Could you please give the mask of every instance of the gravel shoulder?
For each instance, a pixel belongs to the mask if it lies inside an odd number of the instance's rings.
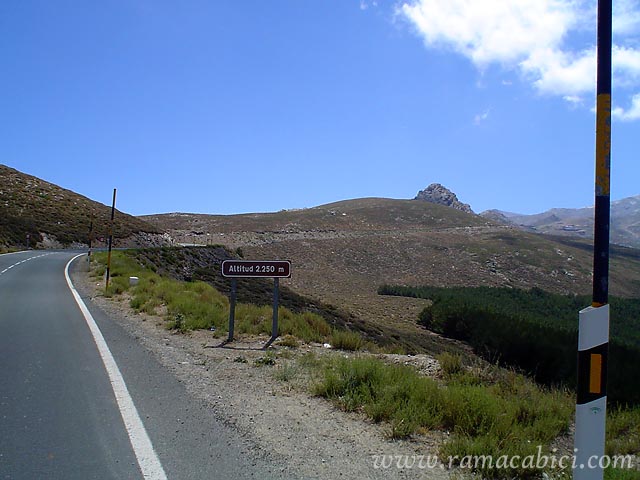
[[[312,380],[296,367],[298,359],[311,352],[315,355],[342,355],[346,353],[326,349],[321,345],[307,345],[294,349],[277,345],[269,356],[274,358],[275,365],[256,366],[256,362],[266,358],[262,346],[267,338],[243,338],[223,348],[211,332],[199,331],[181,335],[164,329],[164,321],[159,317],[135,313],[128,305],[126,297],[107,298],[102,295],[102,284],[85,272],[77,272],[73,279],[77,289],[129,333],[180,381],[191,395],[207,404],[221,421],[255,444],[256,448],[282,466],[281,470],[294,478],[323,479],[351,478],[366,479],[449,479],[449,472],[440,468],[418,468],[418,459],[437,453],[437,446],[446,434],[434,433],[402,441],[392,441],[387,438],[385,425],[375,424],[359,414],[340,411],[329,402],[310,394],[307,387]],[[434,374],[438,363],[428,355],[411,356],[387,355],[387,361],[412,364],[426,374]],[[381,457],[417,459],[413,468],[375,468]]]

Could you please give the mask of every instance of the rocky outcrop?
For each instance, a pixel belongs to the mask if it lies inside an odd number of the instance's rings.
[[[425,189],[421,191],[416,195],[415,200],[422,200],[437,204],[446,206],[468,213],[474,213],[469,204],[466,204],[459,201],[455,193],[454,193],[442,185],[437,183],[435,183],[430,185]]]

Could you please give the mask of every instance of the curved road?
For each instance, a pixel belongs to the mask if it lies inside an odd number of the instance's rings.
[[[252,445],[217,420],[212,410],[188,394],[182,385],[118,325],[85,300],[89,311],[106,343],[105,347],[115,361],[116,369],[126,385],[124,394],[113,386],[88,322],[75,299],[65,277],[65,266],[78,252],[29,251],[0,256],[0,479],[174,479],[282,478],[282,473],[252,451]],[[130,395],[130,408],[142,422],[138,429],[132,425],[126,401],[120,397]],[[73,268],[83,268],[86,256],[73,261]]]

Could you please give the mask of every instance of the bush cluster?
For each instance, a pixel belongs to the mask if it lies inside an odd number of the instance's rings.
[[[502,455],[526,455],[535,453],[538,444],[547,447],[553,439],[568,431],[574,407],[572,398],[563,391],[542,389],[526,378],[513,372],[495,370],[493,380],[488,382],[462,368],[455,359],[448,357],[440,361],[451,366],[446,384],[442,384],[433,379],[422,376],[410,367],[402,365],[389,365],[376,358],[335,358],[325,366],[324,376],[314,393],[333,400],[346,411],[362,411],[376,422],[387,422],[391,438],[405,438],[413,434],[435,429],[448,431],[452,434],[440,449],[440,458],[478,454],[493,455],[497,458]],[[480,471],[484,478],[532,478],[540,476],[538,470],[494,470]]]
[[[552,294],[536,288],[530,290],[484,287],[467,288],[405,287],[384,286],[379,289],[379,293],[429,299],[433,302],[420,313],[418,321],[432,331],[469,343],[477,354],[490,361],[519,368],[546,385],[563,384],[573,387],[577,380],[577,360],[578,311],[590,304],[589,297],[582,296]],[[608,396],[610,400],[622,403],[640,404],[640,383],[630,381],[628,365],[640,365],[640,299],[611,298],[611,334],[608,375]]]
[[[138,261],[133,251],[115,251],[112,255],[110,284],[107,295],[116,295],[127,291],[131,297],[130,306],[137,311],[155,315],[163,315],[167,320],[167,328],[184,332],[199,329],[211,329],[219,336],[228,333],[229,305],[228,298],[208,283],[201,281],[183,281],[161,276]],[[351,350],[359,350],[365,343],[359,333],[336,330],[320,315],[312,312],[295,313],[284,307],[280,307],[278,313],[278,335],[283,336],[289,335],[305,342],[331,342],[335,347]],[[235,313],[235,333],[254,335],[265,334],[270,335],[272,326],[272,306],[247,303],[237,303]],[[94,273],[99,276],[104,275],[106,259],[105,253],[97,253],[93,258],[98,265]],[[136,276],[140,279],[137,286],[129,286],[129,276]]]

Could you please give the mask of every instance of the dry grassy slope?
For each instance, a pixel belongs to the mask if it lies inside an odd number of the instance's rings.
[[[25,245],[27,233],[31,235],[32,247],[43,240],[42,233],[64,245],[88,242],[89,228],[92,214],[94,218],[94,230],[96,238],[107,236],[107,226],[110,218],[111,208],[70,191],[35,177],[20,172],[4,165],[0,165],[0,245],[10,246]],[[134,237],[141,242],[149,235],[143,235],[160,233],[156,227],[138,218],[117,211],[114,235],[118,243],[125,243],[123,239]]]
[[[425,335],[415,327],[416,316],[425,303],[419,300],[378,296],[376,290],[382,283],[416,285],[484,285],[528,288],[536,286],[555,292],[588,293],[591,285],[591,249],[588,244],[574,240],[531,234],[506,226],[494,224],[479,216],[420,201],[371,198],[340,202],[304,210],[262,214],[219,216],[173,214],[153,216],[151,221],[179,236],[188,234],[191,241],[204,243],[209,239],[233,248],[241,247],[246,258],[269,258],[290,259],[293,264],[293,276],[287,282],[296,292],[340,307],[360,318],[385,327],[394,335]],[[611,294],[640,296],[640,251],[617,248],[613,252],[611,266]]]
[[[240,246],[258,244],[286,239],[351,237],[362,232],[397,231],[406,231],[429,228],[448,227],[484,226],[487,222],[484,218],[437,205],[413,200],[393,200],[381,198],[366,198],[337,202],[317,207],[299,210],[288,210],[272,213],[229,215],[209,215],[176,213],[145,216],[141,217],[163,230],[172,232],[179,238],[196,243],[206,243],[207,240]]]

